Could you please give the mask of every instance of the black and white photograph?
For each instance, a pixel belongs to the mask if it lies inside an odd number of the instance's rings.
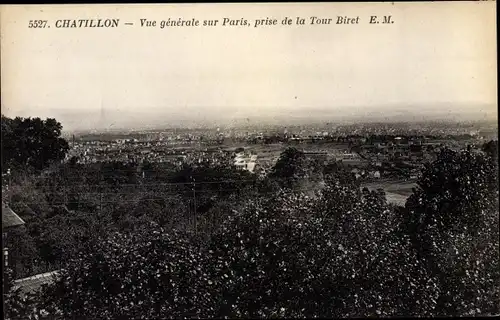
[[[497,57],[496,1],[441,1],[435,2],[249,3],[0,5],[3,317],[9,319],[169,319],[463,317],[499,317],[500,313]]]

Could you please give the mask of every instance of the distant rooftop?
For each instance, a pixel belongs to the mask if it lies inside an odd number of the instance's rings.
[[[8,205],[2,202],[2,230],[5,229],[17,226],[24,225],[25,223]]]
[[[404,206],[405,205],[408,198],[408,196],[405,196],[400,194],[389,192],[385,192],[386,196],[387,202],[392,204],[400,206]]]

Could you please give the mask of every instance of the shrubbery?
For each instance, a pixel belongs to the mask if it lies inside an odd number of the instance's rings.
[[[145,219],[134,219],[135,227],[88,239],[66,264],[59,281],[47,288],[39,298],[39,307],[54,313],[56,309],[64,319],[76,316],[88,318],[189,318],[226,317],[232,318],[279,317],[338,317],[484,315],[498,313],[499,258],[498,253],[498,191],[496,163],[491,156],[467,151],[459,153],[444,151],[436,162],[426,168],[417,188],[404,208],[395,208],[387,204],[383,193],[361,190],[355,179],[339,165],[333,164],[321,173],[323,187],[305,192],[299,182],[306,169],[300,167],[307,163],[299,153],[288,150],[271,179],[256,184],[261,192],[245,192],[235,186],[236,192],[226,197],[218,196],[219,191],[203,186],[216,200],[198,219],[198,235],[191,229],[159,222],[161,214],[150,215],[152,211],[167,212],[170,205],[159,200],[148,206],[136,207],[132,212],[137,215],[143,207]],[[280,169],[292,178],[289,183],[283,184],[283,177],[274,177]]]

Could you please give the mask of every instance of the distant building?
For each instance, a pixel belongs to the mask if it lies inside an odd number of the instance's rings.
[[[339,153],[335,155],[336,160],[345,160],[356,159],[357,157],[357,155],[353,153]]]
[[[246,170],[253,173],[255,169],[256,163],[258,156],[256,155],[252,155],[249,157],[245,156],[243,152],[239,153],[237,153],[234,159],[234,164],[237,168],[242,170]]]

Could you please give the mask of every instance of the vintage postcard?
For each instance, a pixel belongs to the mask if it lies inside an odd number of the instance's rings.
[[[4,312],[5,319],[51,318],[130,319],[188,318],[303,318],[489,316],[499,315],[499,241],[496,1],[438,2],[173,4],[1,5],[0,10],[2,144],[2,208]]]

